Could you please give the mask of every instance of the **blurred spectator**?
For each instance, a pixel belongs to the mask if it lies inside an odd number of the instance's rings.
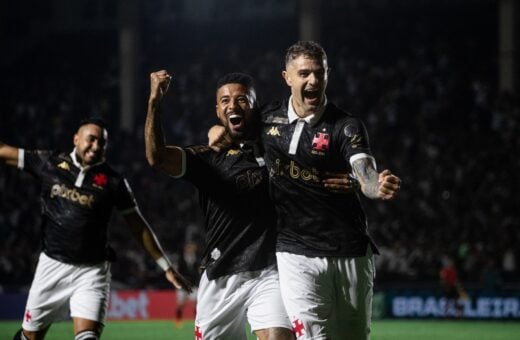
[[[440,283],[446,302],[444,313],[445,317],[461,317],[463,305],[461,303],[460,299],[464,297],[464,293],[462,285],[459,279],[457,270],[451,257],[445,255],[442,259],[442,267],[439,273]]]

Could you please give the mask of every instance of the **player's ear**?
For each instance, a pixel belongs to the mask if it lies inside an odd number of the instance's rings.
[[[76,134],[74,134],[73,138],[73,142],[74,146],[77,146],[79,142],[79,136],[77,132]]]
[[[285,80],[288,86],[292,86],[292,83],[291,78],[289,74],[285,69],[283,72],[282,70],[282,76]]]

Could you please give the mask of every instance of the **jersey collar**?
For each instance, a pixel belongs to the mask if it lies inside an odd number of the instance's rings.
[[[304,121],[312,126],[316,124],[319,120],[323,114],[328,101],[326,95],[324,99],[324,104],[319,111],[304,118],[299,117],[296,113],[293,106],[292,101],[292,96],[291,96],[288,101],[288,115],[289,123],[291,124],[295,121],[299,119],[303,119]]]
[[[86,166],[82,166],[77,159],[76,152],[76,148],[74,148],[72,152],[69,154],[72,160],[74,165],[84,172],[93,167],[100,164],[104,163],[104,160],[94,164]]]

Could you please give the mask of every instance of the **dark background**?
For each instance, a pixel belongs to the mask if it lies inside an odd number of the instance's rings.
[[[79,118],[99,114],[109,122],[109,162],[128,177],[142,210],[173,259],[188,241],[201,242],[202,219],[195,192],[189,185],[157,173],[148,166],[144,156],[143,128],[151,72],[165,67],[174,77],[163,118],[168,143],[183,145],[206,142],[206,130],[217,121],[214,112],[215,81],[220,76],[233,70],[253,74],[261,102],[284,97],[290,93],[281,76],[285,49],[299,39],[317,39],[326,50],[332,70],[327,92],[329,100],[364,119],[379,169],[389,168],[404,180],[399,198],[391,203],[363,200],[371,232],[383,253],[377,259],[376,287],[438,284],[443,258],[452,257],[466,286],[501,293],[518,284],[519,199],[519,111],[516,71],[518,36],[516,8],[507,11],[509,1],[479,0],[412,0],[332,1],[295,0],[289,1],[228,0],[180,1],[153,0],[105,1],[37,1],[3,0],[0,4],[0,141],[18,147],[72,149],[72,136]],[[40,248],[38,186],[29,175],[0,165],[0,288],[6,291],[27,290]],[[119,217],[115,216],[110,238],[120,257],[113,267],[115,287],[167,287],[157,266],[138,248]],[[504,27],[512,29],[513,36],[504,35]],[[514,20],[505,20],[509,12]]]

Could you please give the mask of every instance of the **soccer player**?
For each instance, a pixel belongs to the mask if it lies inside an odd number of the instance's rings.
[[[0,162],[29,172],[41,182],[41,196],[43,232],[43,246],[27,301],[22,327],[14,337],[15,340],[26,339],[44,339],[46,333],[53,322],[67,318],[70,309],[76,340],[95,340],[100,338],[107,311],[110,283],[110,262],[114,254],[107,242],[107,228],[113,208],[117,208],[127,222],[130,232],[165,272],[166,279],[176,287],[190,290],[191,284],[171,266],[151,228],[141,214],[127,181],[104,161],[107,144],[107,132],[103,120],[90,118],[81,122],[73,139],[74,149],[69,154],[51,150],[26,150],[0,143]]]
[[[369,235],[365,215],[356,192],[338,195],[325,189],[321,184],[322,174],[350,169],[359,182],[361,191],[369,199],[393,200],[400,186],[400,179],[387,170],[377,173],[375,160],[371,153],[365,128],[361,120],[328,102],[325,93],[329,72],[325,50],[316,42],[298,42],[287,49],[285,63],[286,67],[282,74],[291,91],[290,99],[270,104],[262,110],[262,140],[265,151],[264,158],[270,175],[271,195],[278,214],[278,235],[276,253],[283,301],[298,339],[369,339],[374,274],[373,253],[377,253],[377,248]]]
[[[327,179],[329,173],[351,171],[359,182],[361,191],[367,197],[373,199],[392,200],[400,188],[400,179],[388,170],[377,172],[374,158],[371,153],[365,128],[361,120],[328,102],[325,93],[329,72],[325,50],[316,42],[298,42],[288,49],[285,62],[286,68],[282,74],[291,91],[290,99],[273,103],[262,108],[262,130],[260,135],[264,152],[264,158],[270,177],[271,196],[278,214],[278,234],[276,252],[283,301],[298,339],[369,339],[374,276],[375,272],[373,256],[378,250],[368,232],[365,215],[356,192],[338,195],[327,187],[337,187],[337,182]],[[210,145],[227,146],[222,140],[222,128],[213,128],[210,132]]]
[[[252,110],[256,105],[256,96],[251,77],[244,74],[229,74],[218,81],[216,93],[216,114],[231,136],[233,144],[229,150],[216,152],[206,146],[181,147],[165,145],[161,122],[161,101],[168,88],[171,78],[166,70],[151,73],[151,90],[145,127],[146,154],[150,165],[173,177],[186,179],[198,188],[200,203],[205,215],[205,248],[202,260],[203,271],[198,291],[195,330],[196,339],[246,339],[245,325],[247,320],[258,339],[294,339],[291,326],[281,299],[275,255],[275,213],[268,194],[268,176],[255,143],[259,116]]]
[[[180,252],[177,262],[177,269],[187,278],[193,283],[192,290],[190,293],[180,289],[177,293],[176,310],[176,320],[180,322],[183,318],[183,312],[187,301],[193,302],[196,306],[196,299],[198,291],[198,284],[200,280],[200,267],[199,244],[195,241],[188,241],[183,246],[182,252]],[[190,315],[190,317],[195,317],[195,315]]]

